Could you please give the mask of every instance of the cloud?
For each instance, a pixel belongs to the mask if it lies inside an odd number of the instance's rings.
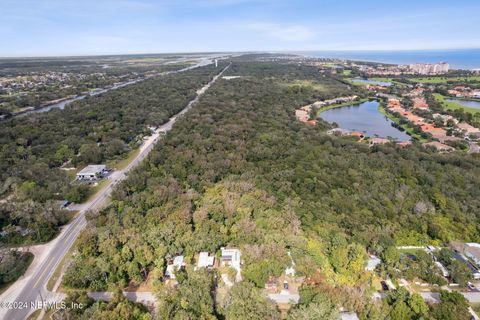
[[[308,40],[313,38],[316,34],[311,28],[301,25],[289,25],[272,23],[258,22],[254,22],[252,23],[246,23],[242,24],[242,28],[253,31],[259,32],[265,36],[285,41],[303,41]]]

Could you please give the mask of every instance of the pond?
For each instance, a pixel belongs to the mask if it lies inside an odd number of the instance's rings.
[[[412,140],[410,136],[404,132],[392,126],[393,122],[378,110],[379,105],[379,101],[368,101],[360,104],[346,106],[344,107],[335,108],[321,112],[320,117],[324,120],[333,123],[333,122],[337,123],[340,128],[362,132],[371,137],[375,137],[376,136],[384,138],[390,137],[400,141],[407,141]]]
[[[480,109],[480,101],[469,100],[459,99],[447,99],[447,101],[457,103],[470,108]]]
[[[354,78],[356,79],[352,79],[352,82],[357,83],[362,83],[374,85],[383,86],[390,86],[393,84],[390,82],[384,81],[380,81],[364,79]]]

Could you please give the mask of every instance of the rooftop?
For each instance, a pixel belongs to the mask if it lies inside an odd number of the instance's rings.
[[[94,175],[100,173],[105,170],[106,170],[106,166],[104,165],[88,165],[79,172],[78,171],[77,175]]]

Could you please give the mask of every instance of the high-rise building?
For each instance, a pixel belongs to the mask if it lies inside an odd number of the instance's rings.
[[[422,63],[412,64],[409,66],[410,70],[416,73],[421,74],[440,74],[447,73],[449,70],[449,64],[445,62],[442,62],[434,64],[426,63]]]

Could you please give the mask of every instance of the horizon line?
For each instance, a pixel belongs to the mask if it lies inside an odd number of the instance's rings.
[[[185,52],[177,51],[153,52],[123,53],[112,53],[90,54],[77,54],[55,55],[28,55],[6,56],[0,55],[0,59],[11,59],[55,58],[64,58],[87,57],[95,57],[135,55],[155,55],[178,54],[207,54],[230,53],[292,53],[315,52],[394,52],[427,51],[444,51],[467,50],[480,50],[480,47],[463,47],[459,48],[443,48],[421,49],[324,49],[294,50],[290,49],[284,50],[249,50],[241,51],[243,50],[233,51],[229,50],[223,51],[183,51]]]

